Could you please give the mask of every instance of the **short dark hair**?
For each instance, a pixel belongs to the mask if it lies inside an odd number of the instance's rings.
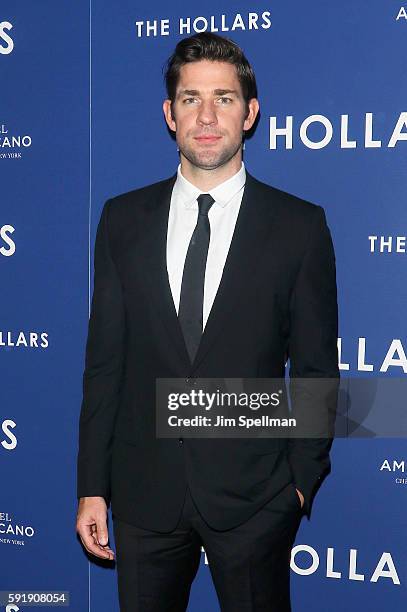
[[[174,53],[168,59],[164,67],[164,77],[168,98],[174,103],[180,72],[180,68],[187,63],[205,60],[226,62],[235,65],[238,77],[246,105],[251,98],[257,98],[257,86],[254,72],[242,50],[235,42],[228,38],[209,32],[204,32],[182,39],[176,46]]]

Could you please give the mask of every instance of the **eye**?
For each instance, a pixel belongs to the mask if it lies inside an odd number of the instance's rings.
[[[232,98],[224,96],[223,96],[219,98],[221,105],[226,105],[232,102]]]
[[[188,98],[187,98],[183,100],[183,104],[190,104],[198,99],[194,97],[190,97]]]

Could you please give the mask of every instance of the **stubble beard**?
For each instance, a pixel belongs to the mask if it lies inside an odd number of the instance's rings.
[[[228,163],[239,151],[242,145],[242,141],[239,142],[224,148],[219,151],[203,150],[199,152],[186,145],[178,145],[180,152],[192,165],[200,169],[207,170],[214,170]]]

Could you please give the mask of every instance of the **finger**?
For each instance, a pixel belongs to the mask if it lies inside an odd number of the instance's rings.
[[[108,551],[114,555],[114,551],[112,550],[108,544],[104,545],[105,546],[100,545],[97,539],[97,535],[96,534],[92,534],[93,539],[95,544],[101,549],[107,551]]]
[[[83,544],[85,549],[91,554],[95,556],[103,559],[110,560],[114,559],[114,552],[109,549],[104,549],[98,544],[94,542],[93,538],[85,539],[81,537],[81,540]]]
[[[109,551],[105,551],[102,547],[100,547],[94,535],[90,533],[90,526],[82,526],[78,528],[78,532],[81,540],[86,550],[92,554],[101,558],[108,559],[111,557]]]
[[[115,554],[113,550],[109,547],[105,547],[101,549],[109,553],[109,559],[113,559],[112,560],[115,558]]]
[[[108,543],[108,534],[106,518],[104,517],[100,517],[102,518],[97,517],[96,520],[96,530],[97,542],[102,546],[106,546]]]
[[[115,554],[114,552],[110,547],[109,545],[101,546],[95,538],[94,539],[94,543],[96,547],[97,550],[107,552],[113,559]]]

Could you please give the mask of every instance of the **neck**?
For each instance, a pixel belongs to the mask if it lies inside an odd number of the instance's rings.
[[[205,193],[209,191],[230,178],[240,170],[242,162],[242,158],[241,151],[225,164],[216,168],[210,169],[202,169],[192,164],[180,153],[182,175],[191,183],[200,190]]]

